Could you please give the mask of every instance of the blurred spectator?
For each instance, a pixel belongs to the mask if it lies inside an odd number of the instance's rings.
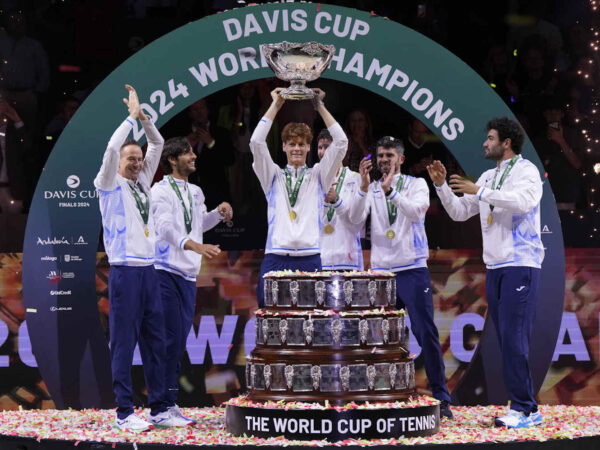
[[[56,141],[79,107],[81,103],[78,99],[72,96],[68,96],[62,103],[60,110],[50,121],[46,126],[44,130],[44,135],[48,141],[50,136],[52,141]]]
[[[504,44],[494,44],[489,50],[482,68],[483,72],[482,75],[485,79],[495,90],[500,97],[509,105],[511,96],[507,84],[511,68],[509,54]]]
[[[508,20],[512,27],[508,35],[508,43],[510,49],[519,49],[533,36],[540,36],[546,44],[546,48],[552,64],[554,63],[555,59],[561,55],[563,48],[563,43],[562,36],[558,27],[546,19],[547,11],[550,2],[543,0],[519,0],[518,2],[516,14],[510,15]]]
[[[23,200],[27,210],[38,177],[41,160],[36,144],[40,136],[41,126],[39,114],[41,100],[40,95],[47,91],[49,84],[49,71],[47,55],[42,46],[38,41],[27,36],[27,26],[25,16],[20,11],[11,13],[7,16],[6,35],[0,35],[0,60],[2,64],[1,88],[3,97],[14,109],[25,124],[25,131],[30,138],[23,141],[22,150],[32,162],[26,173]]]
[[[3,63],[2,68],[2,81],[1,85],[6,100],[13,104],[20,115],[29,126],[35,122],[38,106],[38,95],[46,92],[49,85],[49,72],[48,59],[45,51],[40,42],[27,36],[27,26],[25,16],[20,12],[13,12],[7,16],[6,35],[0,35],[0,59]]]
[[[531,131],[535,135],[544,130],[545,124],[541,119],[540,103],[542,98],[547,95],[552,95],[557,92],[558,84],[558,79],[554,71],[553,63],[547,52],[547,45],[541,36],[534,35],[529,37],[518,51],[518,60],[515,74],[508,82],[507,86],[514,101],[518,102],[521,109],[528,119]]]
[[[582,166],[581,156],[583,152],[584,144],[581,138],[581,133],[567,125],[564,120],[565,115],[563,106],[559,99],[553,96],[544,98],[542,106],[542,112],[546,127],[544,131],[534,138],[534,146],[540,157],[548,175],[559,211],[569,211],[576,208],[576,203],[581,200],[580,170]]]
[[[403,140],[405,149],[404,154],[403,173],[422,178],[428,183],[430,203],[425,224],[429,244],[431,248],[439,248],[443,247],[452,248],[455,241],[453,241],[454,233],[448,233],[449,229],[457,228],[442,210],[440,201],[426,168],[430,164],[435,160],[441,161],[447,169],[448,174],[463,174],[456,160],[449,151],[428,129],[419,119],[413,118],[408,126],[408,132]]]
[[[592,59],[597,61],[597,53],[591,50],[590,43],[591,37],[587,28],[580,24],[576,24],[565,30],[565,40],[566,46],[565,61],[563,61],[562,66],[569,71],[569,75],[572,80],[576,74],[572,70],[582,58],[587,60]]]
[[[430,183],[430,178],[427,173],[426,166],[430,164],[435,160],[440,160],[451,174],[459,173],[460,169],[456,160],[449,151],[428,129],[422,122],[414,117],[408,125],[408,132],[403,140],[405,151],[404,172],[412,176],[425,178]]]
[[[197,156],[196,163],[196,171],[189,178],[190,182],[199,185],[202,189],[206,199],[206,205],[209,210],[215,207],[223,201],[231,201],[229,193],[228,168],[234,161],[234,151],[229,132],[215,123],[211,123],[209,116],[209,108],[206,99],[200,99],[191,105],[188,109],[190,124],[187,130],[187,138]]]
[[[244,215],[262,202],[264,196],[252,168],[252,157],[249,145],[251,134],[258,122],[264,109],[261,105],[261,98],[258,91],[256,80],[239,84],[235,103],[221,107],[219,114],[219,125],[231,129],[232,140],[235,151],[235,160],[229,171],[230,187],[234,210],[239,214]]]
[[[73,96],[69,96],[61,102],[60,109],[58,113],[48,122],[43,131],[43,134],[40,145],[38,167],[35,169],[39,172],[44,165],[63,130],[71,119],[82,102]]]
[[[0,212],[5,213],[20,213],[23,208],[23,201],[26,194],[27,182],[32,183],[27,177],[31,171],[26,169],[30,164],[31,153],[26,151],[27,138],[25,125],[18,113],[9,103],[0,98]]]
[[[366,110],[357,107],[350,112],[345,123],[345,131],[349,141],[347,153],[343,163],[344,165],[349,167],[353,171],[358,172],[361,160],[370,153],[375,142],[373,138],[373,130],[371,120]]]

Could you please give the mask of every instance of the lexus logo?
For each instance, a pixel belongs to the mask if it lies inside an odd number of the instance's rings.
[[[80,180],[78,176],[74,175],[69,175],[66,181],[66,183],[68,187],[73,189],[77,188],[80,184]]]

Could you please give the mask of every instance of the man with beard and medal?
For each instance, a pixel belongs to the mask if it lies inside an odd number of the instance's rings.
[[[353,223],[359,224],[365,221],[370,212],[371,218],[371,269],[394,272],[397,286],[397,308],[405,307],[409,315],[411,329],[423,351],[425,368],[433,396],[440,401],[440,415],[451,419],[453,415],[449,406],[450,396],[446,385],[445,370],[439,339],[439,333],[433,319],[434,312],[431,282],[427,264],[429,254],[428,243],[424,227],[425,215],[429,205],[429,193],[426,181],[422,178],[417,178],[401,173],[401,166],[404,160],[404,148],[401,140],[387,136],[380,139],[376,145],[376,163],[383,175],[381,180],[371,182],[369,173],[372,167],[372,161],[367,157],[362,160],[360,166],[361,185],[350,207],[349,217]]]
[[[131,86],[126,85],[130,99],[124,99],[130,115],[124,120],[111,137],[104,155],[102,165],[93,183],[99,193],[99,204],[102,217],[104,245],[111,266],[108,285],[110,310],[109,323],[112,379],[117,405],[115,427],[122,430],[145,431],[154,425],[163,427],[175,424],[167,410],[165,403],[164,362],[166,358],[164,319],[160,301],[158,277],[153,265],[155,241],[154,218],[151,207],[150,186],[159,162],[164,140],[154,125],[141,109],[137,94]],[[138,342],[142,359],[150,409],[149,422],[134,413],[131,371],[135,346]],[[139,144],[127,137],[139,117],[148,141],[148,147],[145,157]]]
[[[427,169],[443,205],[451,218],[456,221],[464,221],[475,215],[480,214],[483,242],[483,259],[486,266],[486,295],[490,314],[495,326],[502,354],[504,379],[511,401],[506,415],[496,418],[495,425],[517,428],[541,425],[542,418],[534,397],[532,378],[529,366],[529,343],[535,317],[541,268],[544,255],[540,226],[540,203],[543,188],[539,172],[535,165],[520,155],[525,136],[524,132],[518,123],[505,117],[492,119],[486,126],[487,137],[483,145],[486,159],[496,161],[496,167],[483,173],[475,183],[456,175],[451,175],[448,185],[446,181],[446,169],[440,161],[434,161]],[[455,193],[465,194],[459,198]]]
[[[321,258],[323,270],[363,270],[363,260],[360,239],[361,225],[352,224],[348,217],[349,206],[361,181],[359,174],[340,164],[333,183],[326,195],[321,213],[322,232],[321,237]],[[319,160],[323,159],[327,149],[332,144],[333,138],[327,129],[322,129],[317,138],[317,148]]]
[[[166,141],[162,154],[161,163],[166,174],[162,180],[152,187],[152,209],[155,217],[156,239],[155,266],[158,276],[165,322],[166,340],[165,382],[166,386],[166,405],[171,416],[180,425],[192,425],[195,421],[183,415],[176,403],[181,359],[183,355],[188,334],[192,326],[196,303],[196,277],[200,271],[202,256],[212,258],[220,253],[219,245],[203,244],[203,232],[208,231],[221,221],[231,221],[233,213],[231,206],[224,202],[208,213],[202,188],[188,182],[188,178],[195,170],[196,155],[186,137],[176,137]]]
[[[250,146],[253,156],[253,167],[268,201],[268,232],[265,250],[265,256],[261,265],[257,289],[258,306],[262,308],[264,304],[264,284],[263,275],[269,271],[280,270],[321,271],[320,216],[323,199],[333,182],[337,171],[345,155],[347,147],[347,139],[341,127],[325,107],[323,100],[326,94],[321,89],[315,89],[314,104],[334,140],[320,163],[312,168],[307,168],[306,160],[313,134],[309,126],[302,123],[288,123],[282,130],[283,149],[287,157],[287,165],[284,170],[277,166],[273,161],[266,143],[266,138],[272,123],[285,101],[279,94],[283,89],[278,88],[271,91],[272,103],[264,116],[259,122],[251,137]]]

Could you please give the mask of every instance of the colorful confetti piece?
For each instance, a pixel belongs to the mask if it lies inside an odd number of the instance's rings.
[[[324,441],[292,441],[277,437],[267,439],[250,437],[234,437],[225,432],[225,409],[221,407],[205,408],[183,408],[184,414],[197,420],[198,424],[193,427],[149,431],[144,433],[129,433],[112,428],[115,418],[115,410],[48,410],[8,411],[0,412],[0,435],[30,437],[40,442],[45,439],[71,440],[75,445],[91,441],[108,443],[114,447],[119,443],[158,443],[175,445],[265,445],[285,447],[295,445],[314,447],[334,446],[415,445],[421,444],[507,442],[516,441],[540,441],[575,438],[600,435],[600,406],[585,407],[565,405],[549,406],[541,405],[540,409],[544,418],[543,426],[516,430],[492,427],[494,417],[504,414],[505,408],[500,406],[453,407],[454,420],[443,419],[439,433],[430,437],[365,440],[350,439],[335,443]],[[334,407],[328,404],[269,402],[262,405],[251,402],[244,396],[228,401],[229,404],[282,408],[301,407],[311,409],[335,409],[380,408],[387,405],[373,403],[357,404],[353,402],[341,407]],[[438,402],[430,397],[420,397],[403,403],[403,407],[407,407]],[[145,417],[149,410],[135,412]]]

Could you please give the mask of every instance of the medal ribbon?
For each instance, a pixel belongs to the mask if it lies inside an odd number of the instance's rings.
[[[335,189],[336,195],[338,195],[339,196],[346,174],[347,167],[344,167],[338,179],[338,184],[337,184]],[[327,214],[327,218],[330,223],[332,219],[335,212],[335,208],[333,206],[329,206]]]
[[[390,225],[391,227],[395,221],[397,217],[397,209],[390,200],[389,201],[386,197],[386,203],[388,212],[388,216]],[[404,180],[404,176],[402,175],[401,174],[398,180],[396,192],[400,193],[402,189]]]
[[[290,170],[286,167],[285,171],[286,181],[286,187],[291,208],[294,207],[298,196],[299,190],[304,178],[306,167],[303,168],[295,183],[293,190],[291,186],[292,180],[291,174]]]
[[[190,209],[188,213],[188,211],[177,184],[171,174],[167,178],[169,183],[171,187],[175,192],[182,206],[183,210],[184,219],[186,230],[189,235],[192,229],[192,224],[193,204],[190,189],[187,190]]]
[[[494,190],[500,190],[504,182],[510,171],[518,159],[518,155],[514,155],[511,159],[504,171],[498,183],[498,184],[497,188],[495,184],[496,182],[496,177],[498,173],[498,170],[496,170],[492,184],[491,189]],[[490,211],[493,211],[494,207],[495,206],[490,204],[489,207],[490,207]]]
[[[136,185],[132,185],[128,183],[132,191],[136,204],[137,208],[141,215],[144,225],[148,225],[149,212],[150,208],[149,199],[142,186],[136,183]],[[140,192],[143,194],[146,200],[145,205],[144,203],[139,195],[135,186],[139,187]]]

